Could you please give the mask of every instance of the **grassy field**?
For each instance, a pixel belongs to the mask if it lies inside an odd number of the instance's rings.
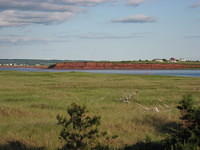
[[[175,125],[178,120],[179,113],[176,109],[176,105],[183,95],[190,93],[194,96],[195,100],[199,103],[200,97],[200,78],[184,77],[151,76],[139,75],[124,75],[102,74],[78,73],[74,72],[66,73],[41,73],[2,71],[0,73],[0,150],[8,148],[12,145],[14,141],[18,141],[24,144],[24,146],[31,146],[35,148],[44,147],[49,150],[57,148],[61,145],[58,137],[60,129],[56,124],[56,115],[65,113],[66,108],[73,102],[86,105],[92,114],[100,115],[102,119],[102,123],[101,128],[112,134],[118,135],[120,137],[112,144],[118,147],[135,144],[136,142],[141,141],[147,136],[151,137],[154,140],[159,140],[165,137],[167,132],[167,128]],[[119,99],[132,94],[132,97],[127,104]]]

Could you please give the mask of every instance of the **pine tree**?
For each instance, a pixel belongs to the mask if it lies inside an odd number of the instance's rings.
[[[200,150],[200,108],[195,107],[193,99],[191,95],[186,95],[188,96],[184,96],[182,100],[180,102],[178,107],[176,107],[180,110],[181,116],[180,118],[181,122],[178,127],[171,135],[171,136],[167,142],[168,142],[166,148],[168,150]]]
[[[87,111],[86,107],[77,105],[78,104],[73,103],[68,109],[67,111],[68,117],[59,115],[57,116],[58,124],[62,126],[63,127],[60,133],[60,134],[59,138],[65,143],[63,147],[62,146],[62,150],[86,150],[97,149],[101,150],[105,149],[109,149],[108,146],[101,146],[100,144],[100,140],[98,140],[102,138],[107,141],[108,141],[113,138],[108,137],[106,132],[100,132],[99,129],[100,121],[100,117],[98,116],[90,116]]]

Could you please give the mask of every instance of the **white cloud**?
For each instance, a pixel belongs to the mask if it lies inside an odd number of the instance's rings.
[[[89,7],[94,6],[94,5],[103,3],[108,2],[124,1],[124,0],[0,0],[0,27],[11,27],[28,25],[35,24],[42,24],[47,25],[55,23],[60,23],[69,20],[71,17],[76,15],[84,10]],[[142,15],[136,15],[138,16],[133,16],[131,17],[114,20],[112,21],[115,22],[134,23],[138,23],[155,22],[155,18]],[[137,6],[147,0],[125,0],[126,3],[127,3],[132,6]]]
[[[40,37],[42,38],[34,37],[23,36],[17,35],[10,35],[6,36],[0,37],[0,46],[6,46],[19,45],[23,45],[34,44],[32,43],[37,44],[45,44],[55,42],[66,42],[67,40],[59,38],[49,39],[51,38],[46,38]]]
[[[61,3],[60,2],[68,4],[79,5],[95,4],[106,2],[111,0],[52,0],[55,2]]]
[[[156,18],[151,16],[148,16],[141,14],[137,15],[136,15],[123,18],[117,19],[112,20],[113,23],[151,23],[156,22]]]
[[[19,26],[34,24],[49,24],[62,22],[67,20],[74,15],[70,12],[46,12],[28,11],[24,11],[10,10],[6,10],[0,13],[0,27],[4,27]]]
[[[44,1],[41,0],[40,2],[38,1],[30,1],[32,0],[27,1],[21,0],[22,1],[16,0],[1,0],[0,3],[0,10],[19,10],[24,11],[28,10],[37,11],[72,11],[76,9],[74,6],[66,5],[62,5],[54,3],[51,3]]]
[[[94,6],[92,5],[97,4],[109,1],[111,0],[0,0],[0,27],[5,27],[20,26],[34,24],[46,24],[59,23],[67,20],[78,13],[85,7],[90,6]]]
[[[75,38],[86,39],[100,40],[98,39],[102,40],[106,39],[104,40],[113,39],[126,39],[141,38],[143,37],[147,34],[145,33],[137,33],[127,34],[119,35],[115,34],[101,33],[91,33],[82,35],[71,36]]]
[[[108,33],[89,33],[81,34],[77,35],[73,34],[72,35],[66,34],[58,36],[54,36],[53,39],[50,35],[50,37],[40,37],[28,36],[12,34],[8,35],[4,35],[0,36],[0,47],[7,46],[25,45],[34,44],[43,44],[63,42],[69,42],[72,40],[77,39],[81,39],[88,40],[86,39],[95,40],[113,40],[117,39],[119,40],[128,39],[139,38],[143,38],[150,33],[141,32],[137,32],[135,33],[130,33],[121,35]]]

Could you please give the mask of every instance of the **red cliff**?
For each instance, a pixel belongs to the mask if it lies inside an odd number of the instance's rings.
[[[121,63],[117,63],[105,62],[107,63],[101,62],[65,62],[63,63],[59,63],[51,66],[48,68],[55,69],[77,69],[90,70],[88,69],[95,70],[100,70],[119,69],[123,70],[140,69],[191,69],[200,68],[200,65],[184,64],[141,64]]]

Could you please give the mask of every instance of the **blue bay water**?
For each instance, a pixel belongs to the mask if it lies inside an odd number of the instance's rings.
[[[15,71],[32,72],[82,72],[97,73],[114,74],[125,74],[142,75],[156,75],[173,76],[177,76],[194,77],[200,77],[200,70],[61,70],[49,69],[45,69],[27,68],[0,68],[0,71]]]

